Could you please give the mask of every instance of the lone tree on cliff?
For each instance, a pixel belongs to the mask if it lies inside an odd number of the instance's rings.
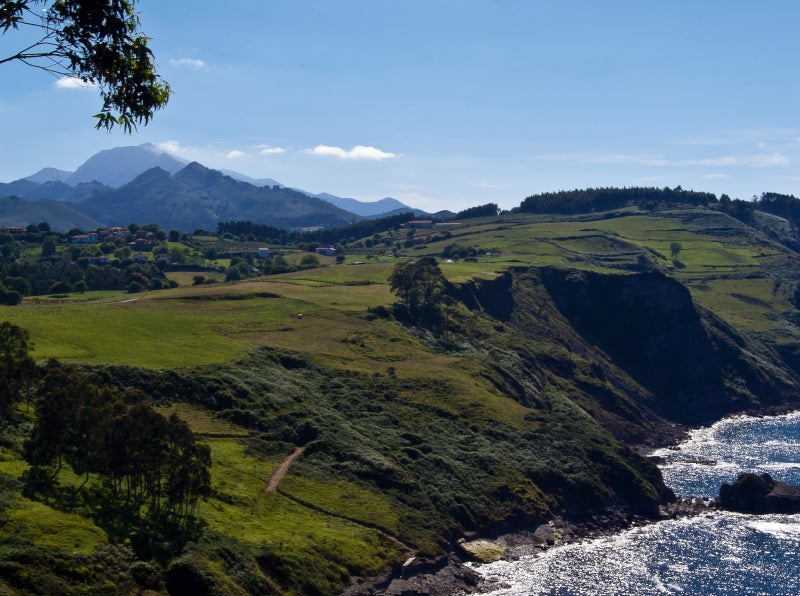
[[[419,315],[433,312],[436,307],[447,284],[435,258],[430,256],[422,258],[415,262],[405,262],[397,264],[389,278],[391,289],[402,301],[402,305],[410,315]]]
[[[22,32],[22,48],[8,56],[0,56],[0,65],[16,61],[61,77],[70,77],[99,87],[103,103],[101,111],[94,116],[97,120],[96,127],[110,129],[119,124],[128,134],[139,124],[147,124],[157,110],[165,106],[170,96],[170,86],[156,74],[153,55],[148,45],[148,39],[140,30],[139,16],[134,10],[135,0],[0,0],[0,31],[5,38],[12,31]],[[39,40],[30,42],[28,34]]]

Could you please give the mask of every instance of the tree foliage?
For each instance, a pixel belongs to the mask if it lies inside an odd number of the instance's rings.
[[[408,212],[377,219],[369,219],[344,226],[332,228],[323,228],[311,231],[289,231],[262,224],[255,224],[249,220],[241,221],[219,222],[217,228],[217,234],[231,233],[235,236],[245,237],[252,234],[256,241],[277,244],[302,243],[312,243],[333,244],[345,241],[351,238],[360,238],[398,228],[415,217],[414,213]]]
[[[35,377],[36,369],[34,360],[30,357],[29,353],[32,348],[28,331],[6,321],[0,324],[0,417],[6,418],[10,412],[12,404],[27,390]]]
[[[37,421],[26,447],[26,456],[29,462],[41,468],[50,468],[54,479],[65,464],[87,481],[92,473],[104,478],[114,497],[139,507],[146,506],[149,516],[186,516],[193,513],[198,498],[210,494],[210,451],[207,445],[197,444],[188,426],[176,416],[165,418],[150,406],[144,393],[136,389],[121,391],[110,388],[97,375],[82,375],[76,368],[51,360],[40,383],[37,404]]]
[[[484,205],[472,207],[458,212],[455,219],[464,219],[482,217],[496,217],[500,212],[500,207],[495,203],[489,203]]]
[[[404,262],[397,264],[389,278],[392,292],[396,294],[407,311],[413,314],[431,309],[435,307],[445,288],[446,281],[434,257],[424,257],[415,262]]]
[[[77,78],[87,84],[95,84],[99,87],[103,103],[101,111],[95,115],[97,128],[111,129],[117,124],[129,133],[139,124],[147,124],[157,110],[165,106],[170,96],[170,86],[156,74],[153,54],[148,45],[149,39],[141,33],[139,16],[134,9],[136,0],[2,0],[0,4],[0,29],[4,36],[14,29],[31,32],[39,39],[8,56],[0,57],[0,64],[16,61],[61,76]]]
[[[643,208],[654,208],[664,204],[675,204],[708,205],[717,203],[717,198],[713,193],[686,191],[680,187],[663,189],[643,187],[625,188],[612,188],[605,188],[552,192],[530,196],[523,200],[519,207],[511,211],[526,213],[553,213],[564,214],[587,213],[595,211],[605,211],[634,205]]]

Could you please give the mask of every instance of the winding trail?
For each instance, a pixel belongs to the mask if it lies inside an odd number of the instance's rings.
[[[304,451],[306,447],[297,447],[294,452],[287,456],[273,472],[265,488],[265,493],[276,492],[279,483],[288,471],[291,465]]]
[[[318,513],[345,521],[362,528],[375,531],[398,545],[406,551],[410,558],[406,562],[404,567],[412,562],[417,552],[417,550],[407,545],[397,538],[380,529],[376,526],[366,524],[350,519],[346,517],[333,514],[319,507],[301,500],[285,493],[281,492],[282,496],[302,506],[315,511]],[[265,487],[265,492],[270,493],[277,493],[278,486],[281,480],[285,475],[294,461],[304,452],[305,447],[297,447],[291,454],[284,459],[278,467],[274,470]]]

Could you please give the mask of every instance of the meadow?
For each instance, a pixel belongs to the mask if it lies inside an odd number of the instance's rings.
[[[612,472],[653,500],[658,485],[651,468],[634,458],[585,414],[594,407],[582,390],[594,389],[622,412],[633,409],[617,389],[607,392],[584,347],[574,353],[559,336],[561,321],[540,286],[523,297],[542,335],[526,344],[493,319],[456,304],[452,314],[465,333],[439,342],[423,329],[410,332],[393,319],[373,315],[378,306],[389,310],[395,301],[388,280],[396,263],[467,248],[474,257],[439,259],[440,271],[453,284],[494,280],[508,270],[557,266],[626,275],[641,269],[642,261],[687,285],[694,300],[737,328],[792,339],[778,319],[791,304],[775,271],[790,255],[720,214],[699,209],[648,214],[628,209],[611,214],[557,219],[520,215],[471,220],[439,229],[414,231],[414,245],[396,250],[350,248],[344,263],[325,257],[317,268],[229,283],[213,272],[216,283],[192,286],[193,271],[169,273],[179,287],[140,293],[88,293],[63,299],[27,298],[19,307],[0,306],[2,318],[30,331],[36,361],[56,359],[90,365],[127,367],[124,382],[158,394],[157,411],[185,419],[197,438],[211,448],[213,494],[198,505],[198,516],[209,536],[229,536],[262,566],[251,571],[283,594],[334,593],[356,576],[370,576],[407,559],[411,550],[436,555],[444,533],[490,525],[526,511],[542,515],[560,512],[557,499],[574,490],[586,495],[585,507],[612,497],[603,475]],[[40,547],[91,552],[108,539],[102,524],[88,516],[22,497],[6,509],[0,537],[20,536]],[[198,560],[184,553],[185,565],[202,565],[218,584],[228,583],[224,543],[209,541]],[[17,480],[27,468],[18,442],[0,447],[0,474]],[[271,474],[296,445],[309,447],[272,494],[264,491]],[[157,391],[171,370],[190,374],[186,394],[170,401]],[[625,374],[608,366],[607,373],[627,384]],[[74,487],[80,479],[63,474],[61,484]]]
[[[157,368],[187,367],[235,360],[253,346],[268,345],[301,349],[313,354],[353,359],[339,344],[348,336],[357,336],[364,322],[357,318],[369,308],[393,303],[387,280],[395,264],[405,259],[440,253],[451,244],[480,248],[481,256],[439,263],[449,282],[462,283],[472,279],[490,279],[509,267],[559,265],[597,271],[628,272],[634,268],[639,254],[648,254],[655,266],[671,267],[670,244],[678,241],[682,246],[677,258],[683,265],[669,273],[688,286],[696,301],[738,327],[763,331],[776,327],[769,315],[786,309],[786,296],[774,290],[774,279],[764,273],[765,266],[788,257],[773,245],[729,230],[730,220],[699,212],[653,215],[623,212],[620,217],[570,221],[528,221],[531,217],[507,217],[488,223],[482,221],[449,227],[450,237],[432,242],[435,231],[416,231],[426,242],[395,257],[380,257],[380,263],[353,252],[344,264],[329,264],[320,268],[229,284],[187,285],[190,273],[171,274],[182,282],[179,288],[139,294],[88,293],[70,295],[69,300],[26,299],[21,308],[0,306],[6,319],[31,331],[38,361],[49,358],[94,363],[120,363]],[[395,360],[397,350],[374,333],[377,343],[365,350]]]

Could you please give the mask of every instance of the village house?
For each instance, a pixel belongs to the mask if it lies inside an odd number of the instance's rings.
[[[95,244],[98,240],[98,236],[97,232],[91,232],[87,234],[77,235],[71,237],[71,244]]]
[[[146,252],[151,251],[154,245],[154,241],[149,239],[143,238],[138,238],[132,242],[128,243],[128,245],[132,251],[142,252]]]
[[[316,253],[320,255],[331,256],[336,256],[336,249],[332,246],[321,246],[316,248]]]
[[[270,252],[268,248],[258,248],[256,252],[257,259],[258,258],[267,258],[270,256]]]
[[[126,228],[116,227],[104,229],[96,231],[101,241],[102,240],[107,239],[124,238],[128,236],[130,232]]]
[[[135,254],[131,257],[134,262],[142,264],[143,263],[147,263],[148,261],[148,257],[140,253],[136,253],[138,254]]]
[[[19,233],[26,232],[27,228],[23,226],[4,226],[3,229],[4,231],[12,233]]]

